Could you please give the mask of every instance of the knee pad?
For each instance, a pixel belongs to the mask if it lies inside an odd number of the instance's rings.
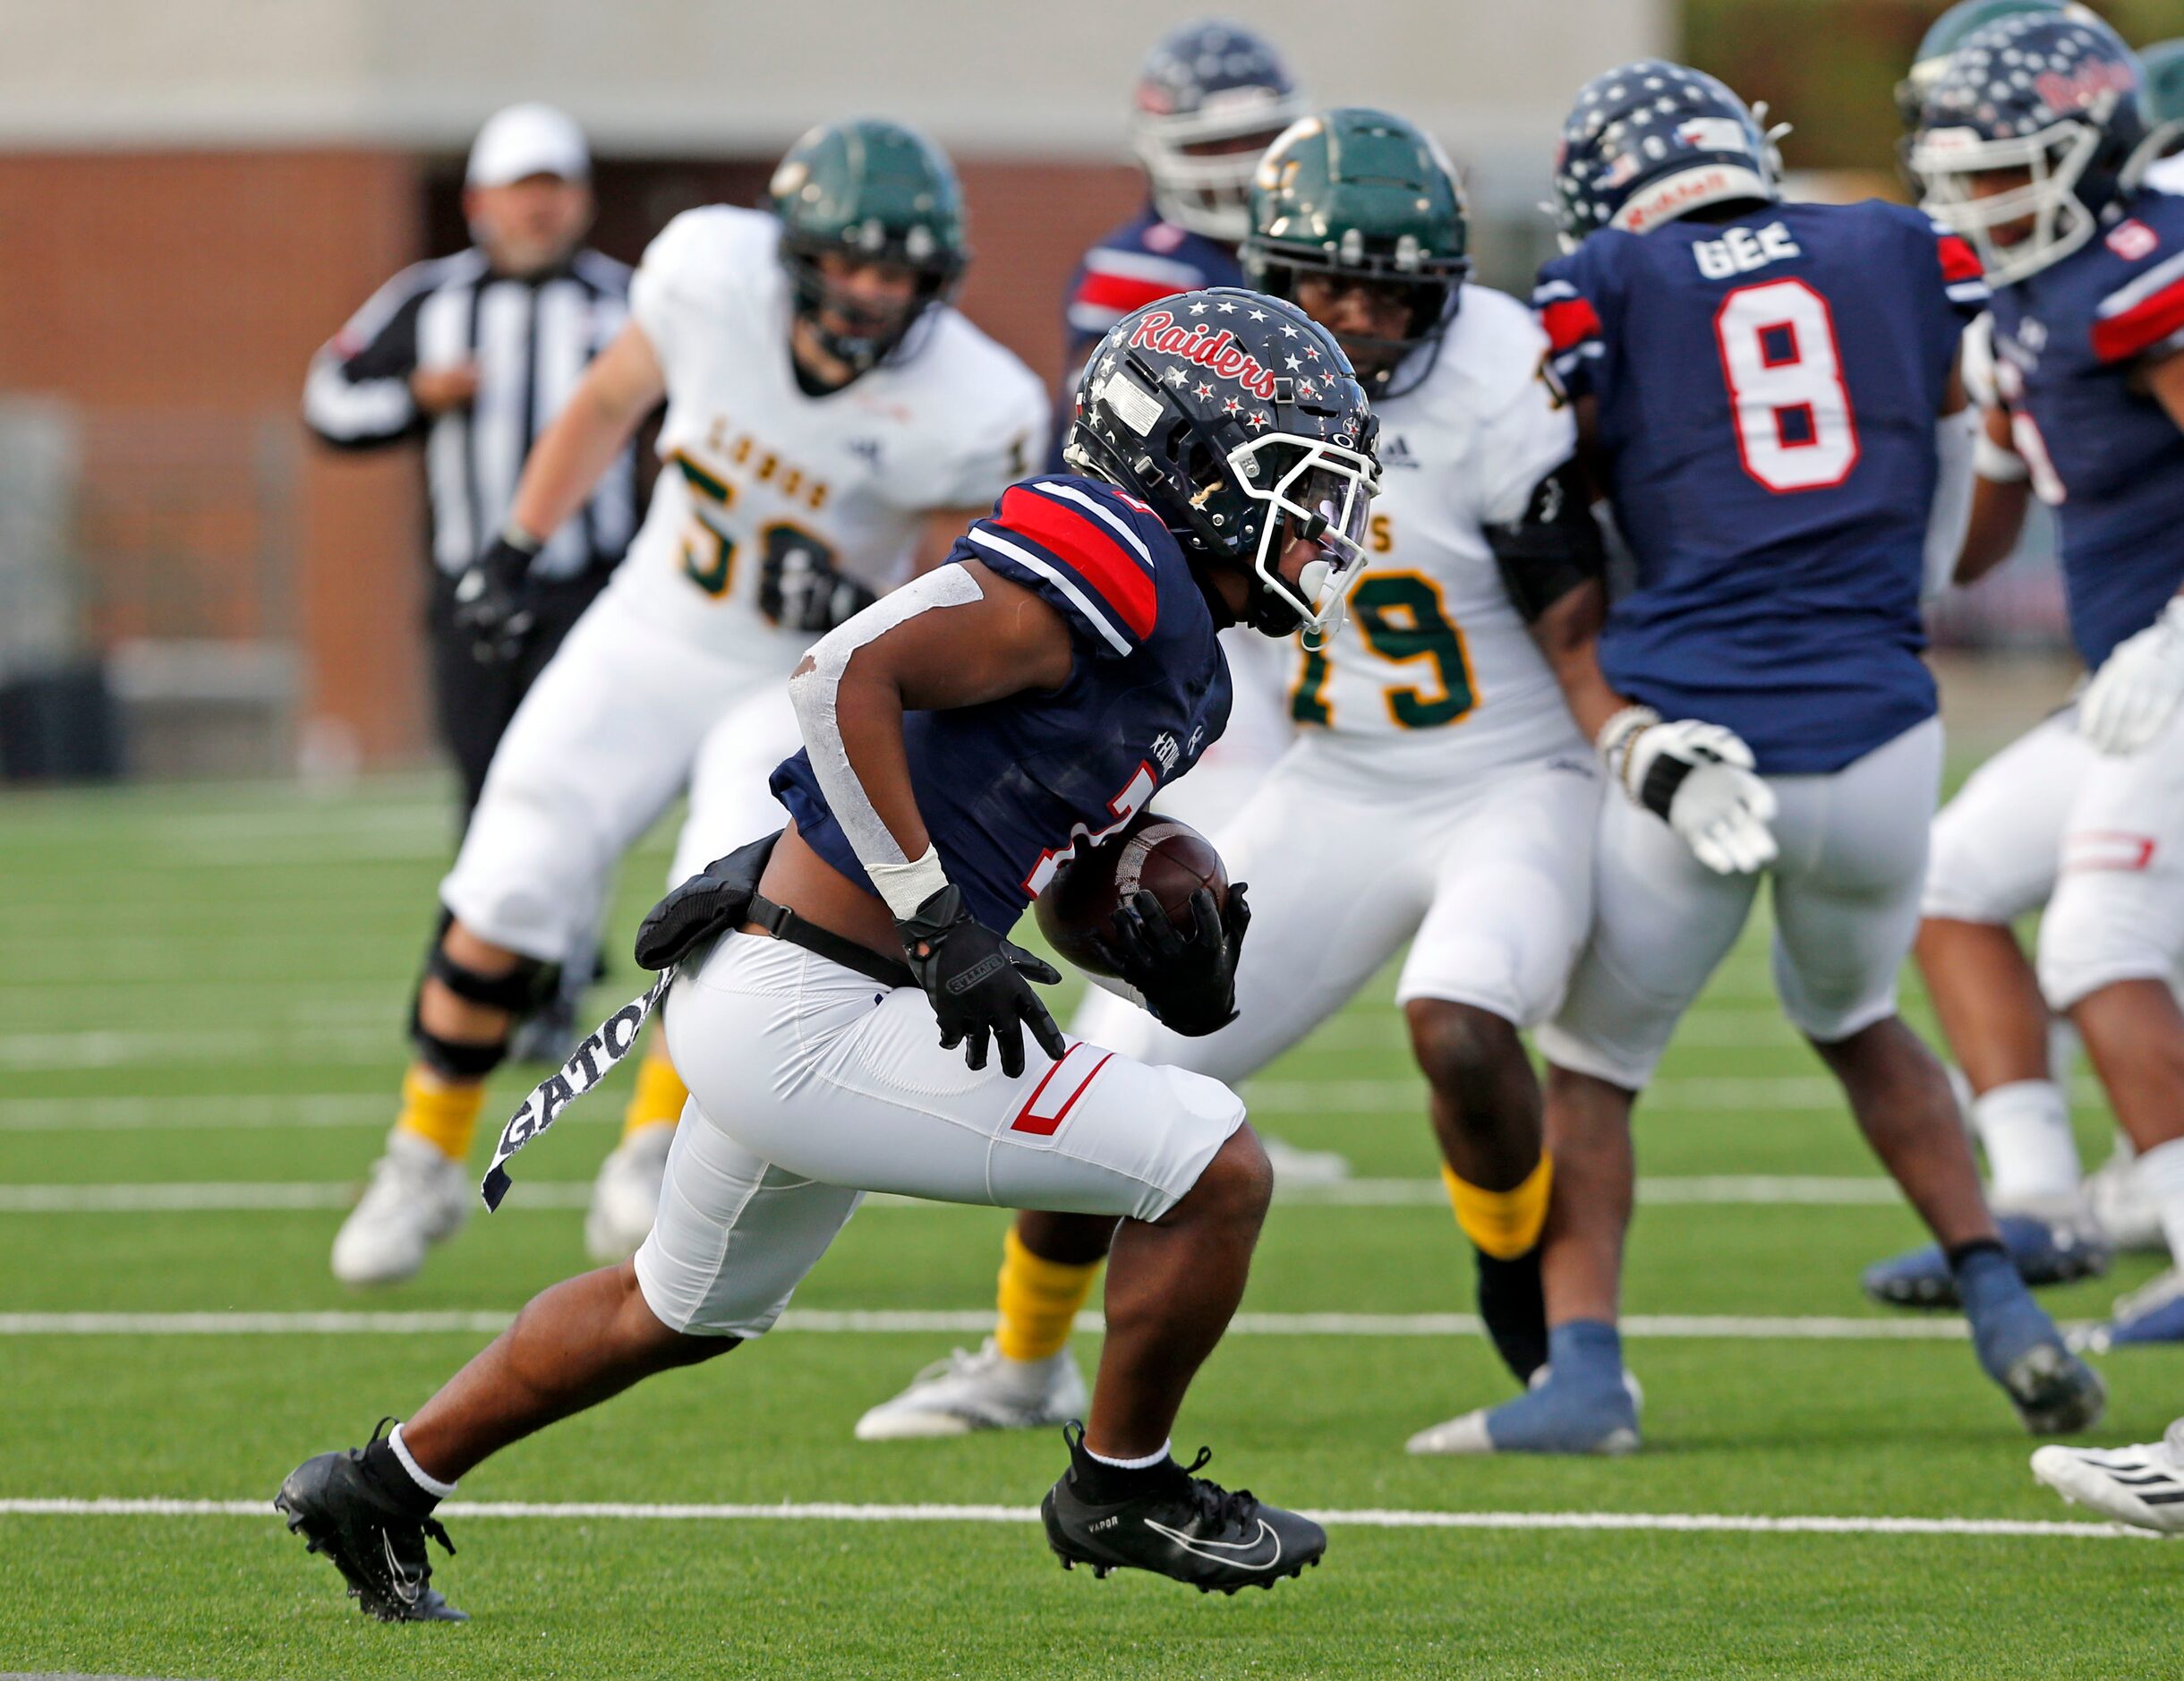
[[[443,910],[427,954],[424,973],[413,997],[410,1022],[411,1039],[421,1059],[438,1074],[457,1080],[482,1080],[506,1059],[508,1034],[505,1031],[491,1043],[451,1041],[425,1028],[420,1018],[423,977],[433,978],[465,1002],[508,1012],[515,1020],[532,1013],[551,997],[559,983],[561,966],[519,955],[507,974],[489,976],[454,960],[444,951],[444,938],[454,917]]]

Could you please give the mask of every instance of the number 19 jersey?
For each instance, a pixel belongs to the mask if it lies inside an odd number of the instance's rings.
[[[1519,519],[1539,482],[1574,453],[1575,424],[1560,390],[1546,378],[1547,340],[1522,303],[1484,286],[1464,286],[1458,312],[1429,372],[1412,390],[1378,401],[1382,482],[1367,535],[1369,563],[1350,597],[1348,625],[1321,651],[1302,651],[1289,699],[1293,721],[1306,731],[1325,732],[1327,751],[1351,751],[1381,767],[1439,775],[1458,765],[1466,772],[1584,748],[1555,680],[1506,590],[1482,528]]]
[[[1598,400],[1598,435],[1616,517],[1637,562],[1638,585],[1614,603],[1599,647],[1603,670],[1618,689],[1668,713],[1728,725],[1750,743],[1763,774],[1835,772],[1936,711],[1919,606],[1924,540],[1938,476],[1935,429],[1963,329],[1989,297],[1970,247],[1916,211],[1873,201],[1853,206],[1770,204],[1731,224],[1669,221],[1643,235],[1605,229],[1543,269],[1536,298],[1565,387]]]
[[[779,252],[779,221],[762,212],[714,205],[676,217],[649,246],[631,284],[630,315],[650,341],[665,376],[668,404],[658,446],[661,469],[646,518],[609,591],[640,618],[712,653],[794,661],[811,638],[779,631],[756,611],[760,578],[769,555],[798,546],[876,589],[898,584],[928,510],[986,504],[1041,457],[1046,422],[1045,390],[1026,366],[949,305],[934,306],[902,352],[840,389],[814,397],[798,385],[789,351],[793,299]]]

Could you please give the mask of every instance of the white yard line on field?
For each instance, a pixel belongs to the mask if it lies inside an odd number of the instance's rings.
[[[361,1196],[362,1185],[353,1182],[260,1182],[256,1181],[0,1185],[0,1212],[47,1214],[218,1213],[348,1207]],[[1902,1198],[1891,1182],[1877,1176],[1695,1175],[1640,1178],[1637,1188],[1640,1202],[1658,1206],[1895,1206]],[[1317,1184],[1276,1187],[1276,1199],[1290,1204],[1346,1207],[1441,1206],[1446,1195],[1439,1181],[1422,1178],[1357,1178]],[[518,1180],[508,1206],[533,1212],[589,1207],[590,1181]],[[935,1208],[960,1206],[882,1194],[870,1199],[876,1207]],[[368,1118],[383,1122],[386,1105],[375,1101]],[[322,1119],[303,1124],[346,1124],[344,1121]]]
[[[1306,1515],[1335,1527],[1494,1531],[1568,1531],[1986,1537],[2080,1540],[2159,1539],[2102,1523],[1988,1519],[1669,1513],[1514,1512],[1367,1508],[1310,1511]],[[569,1522],[615,1521],[712,1521],[1029,1523],[1038,1519],[1037,1507],[990,1505],[801,1503],[764,1504],[662,1504],[606,1502],[472,1502],[450,1500],[436,1515],[456,1521],[496,1519]],[[84,1498],[0,1498],[0,1515],[150,1517],[228,1516],[269,1521],[275,1517],[269,1500]]]
[[[303,1057],[320,1062],[397,1063],[404,1053],[399,1025],[390,1020],[378,1025],[346,1027],[301,1023],[272,1030],[250,1028],[101,1029],[19,1032],[0,1035],[0,1070],[23,1071],[107,1068],[128,1065],[218,1062],[278,1057]]]
[[[389,1093],[311,1093],[245,1096],[164,1096],[62,1097],[0,1099],[0,1133],[309,1129],[389,1124],[396,1105]],[[603,1109],[599,1120],[620,1122],[610,1109]]]
[[[509,1322],[509,1313],[475,1310],[328,1310],[294,1312],[0,1312],[0,1336],[73,1336],[495,1334]],[[1641,1315],[1625,1317],[1620,1328],[1627,1337],[1657,1339],[1856,1341],[1962,1340],[1969,1334],[1963,1319],[1949,1315],[1873,1318],[1842,1317]],[[1484,1335],[1481,1319],[1472,1314],[1245,1313],[1234,1317],[1228,1334],[1245,1336],[1470,1337]],[[776,1333],[977,1335],[992,1330],[992,1309],[959,1310],[789,1310],[778,1322]],[[1101,1315],[1087,1311],[1077,1316],[1075,1329],[1096,1335],[1105,1329]]]

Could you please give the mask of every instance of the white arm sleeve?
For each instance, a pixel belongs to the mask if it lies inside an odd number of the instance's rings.
[[[847,755],[840,730],[837,703],[840,680],[855,653],[921,612],[978,602],[984,594],[976,578],[962,566],[945,565],[916,578],[854,616],[816,643],[789,683],[790,696],[815,780],[850,846],[879,886],[892,869],[900,883],[905,867],[914,865],[875,811]],[[889,901],[898,916],[907,915],[928,894],[921,892],[906,909]]]
[[[1974,476],[1973,463],[1982,420],[1980,410],[1969,405],[1958,413],[1940,417],[1935,434],[1939,472],[1925,538],[1923,600],[1932,600],[1949,588],[1969,523]]]

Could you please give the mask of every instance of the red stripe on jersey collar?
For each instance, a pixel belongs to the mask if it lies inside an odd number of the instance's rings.
[[[1177,294],[1178,288],[1170,283],[1154,279],[1087,271],[1071,302],[1079,304],[1114,310],[1125,313]]]
[[[1549,338],[1552,348],[1557,354],[1564,352],[1587,338],[1599,337],[1601,329],[1600,320],[1589,301],[1581,297],[1557,301],[1548,304],[1540,312],[1541,323]]]
[[[1938,242],[1942,273],[1945,282],[1951,284],[1984,277],[1984,265],[1968,243],[1959,235],[1949,234],[1941,236]]]
[[[2096,320],[2092,329],[2092,346],[2098,360],[2108,363],[2132,359],[2184,329],[2184,279],[2180,279],[2120,314],[2106,320]]]
[[[1020,484],[1005,491],[996,525],[1028,538],[1066,564],[1097,593],[1103,603],[1140,640],[1151,635],[1157,617],[1157,591],[1154,577],[1116,534],[1105,527],[1097,518]]]

